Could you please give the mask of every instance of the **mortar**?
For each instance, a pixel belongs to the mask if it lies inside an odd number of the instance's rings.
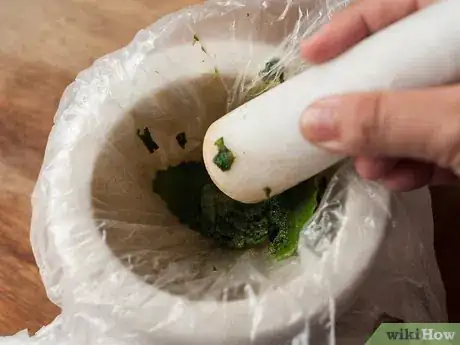
[[[184,161],[200,159],[202,139],[209,125],[227,112],[234,99],[232,91],[243,75],[249,80],[258,73],[265,62],[277,54],[278,45],[296,25],[299,16],[298,7],[284,8],[268,1],[265,6],[207,5],[207,12],[199,6],[170,15],[140,33],[130,45],[97,61],[93,67],[81,73],[74,84],[67,89],[61,102],[45,159],[50,163],[43,168],[37,194],[42,202],[34,208],[35,226],[46,229],[46,239],[37,238],[44,233],[33,229],[33,243],[53,242],[54,251],[45,256],[34,250],[51,299],[60,305],[74,304],[89,314],[97,312],[109,316],[117,327],[144,335],[146,343],[163,344],[280,344],[304,331],[308,322],[314,327],[323,323],[332,306],[338,315],[351,303],[370,268],[383,240],[388,218],[389,194],[379,186],[362,182],[348,166],[340,174],[339,183],[329,190],[330,195],[342,193],[344,202],[339,208],[340,217],[332,220],[319,212],[301,237],[298,256],[279,263],[271,262],[263,249],[242,252],[219,249],[213,243],[179,223],[152,189],[155,172]],[[146,126],[160,148],[152,154],[137,136]],[[311,239],[321,232],[321,226],[333,228],[335,236],[329,241],[321,241],[321,249]],[[177,144],[176,134],[187,132],[187,143],[184,149]],[[304,11],[312,7],[313,2],[305,2],[299,7]],[[46,223],[37,221],[37,214],[45,213]],[[222,14],[212,16],[213,7]],[[161,35],[151,38],[162,29]]]

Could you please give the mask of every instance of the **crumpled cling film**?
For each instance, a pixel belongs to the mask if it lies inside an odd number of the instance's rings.
[[[219,249],[211,242],[178,222],[151,188],[157,170],[201,157],[201,141],[207,128],[213,121],[244,101],[261,80],[260,71],[275,58],[287,79],[308,67],[299,57],[299,43],[328,21],[335,10],[347,5],[349,1],[230,0],[212,1],[171,14],[139,33],[129,46],[100,59],[90,68],[82,72],[63,95],[49,140],[43,165],[33,196],[32,245],[49,298],[62,309],[62,315],[31,337],[25,332],[0,339],[3,344],[121,344],[230,344],[363,344],[381,321],[421,322],[446,320],[444,292],[433,249],[433,228],[429,192],[425,189],[403,194],[391,194],[379,185],[361,180],[347,162],[334,175],[313,219],[302,228],[297,256],[280,262],[271,261],[263,250],[235,251]],[[186,144],[178,145],[178,135],[186,133]],[[150,134],[154,141],[142,142]]]

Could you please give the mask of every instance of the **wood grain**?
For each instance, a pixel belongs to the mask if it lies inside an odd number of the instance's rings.
[[[54,319],[60,311],[47,300],[29,244],[30,196],[40,168],[46,143],[58,102],[64,89],[75,77],[78,72],[88,67],[97,58],[113,51],[128,43],[137,31],[147,26],[165,14],[201,1],[197,0],[170,0],[166,1],[148,0],[0,0],[0,259],[0,335],[12,334],[27,327],[33,332]]]
[[[95,59],[128,43],[136,32],[165,14],[185,6],[201,2],[198,0],[0,0],[0,259],[0,335],[12,334],[25,328],[35,331],[53,319],[59,312],[58,308],[48,302],[34,261],[29,242],[30,196],[41,165],[46,142],[59,99],[64,89],[75,77],[79,71],[88,67]],[[456,246],[459,242],[459,217],[460,193],[447,189],[436,189],[434,193],[435,199],[436,225],[438,229],[437,245],[440,260],[450,293],[451,313],[454,320],[460,321],[455,290],[460,291],[458,281],[454,272],[459,256]]]

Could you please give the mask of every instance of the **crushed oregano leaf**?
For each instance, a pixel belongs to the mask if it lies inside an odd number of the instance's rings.
[[[148,128],[146,126],[143,130],[143,134],[139,128],[137,131],[137,136],[141,139],[143,143],[150,153],[153,153],[160,148],[159,147],[158,145],[154,140]]]
[[[185,149],[186,143],[187,145],[187,140],[185,132],[181,132],[176,136],[176,140],[179,146],[183,149]]]
[[[259,72],[259,77],[262,78],[248,89],[246,97],[246,102],[256,97],[277,86],[285,81],[285,70],[283,66],[281,66],[279,58],[273,58],[265,64],[264,69]]]
[[[218,152],[214,158],[213,161],[216,166],[220,169],[225,172],[230,170],[232,165],[233,165],[235,158],[234,154],[225,146],[224,140],[225,139],[221,138],[215,142],[215,146],[218,148]]]
[[[259,74],[265,82],[272,82],[283,83],[285,80],[285,74],[284,67],[280,66],[280,59],[278,58],[273,58],[265,64],[265,67]]]

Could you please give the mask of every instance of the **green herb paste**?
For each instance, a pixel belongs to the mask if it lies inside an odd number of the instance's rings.
[[[280,260],[290,257],[296,253],[300,231],[312,216],[317,207],[321,190],[318,178],[311,179],[281,194],[256,204],[247,204],[236,201],[227,196],[214,185],[209,176],[203,163],[189,162],[158,172],[153,185],[154,192],[164,200],[169,210],[184,224],[205,236],[214,240],[219,246],[232,249],[247,249],[266,244],[270,253],[275,259]]]

